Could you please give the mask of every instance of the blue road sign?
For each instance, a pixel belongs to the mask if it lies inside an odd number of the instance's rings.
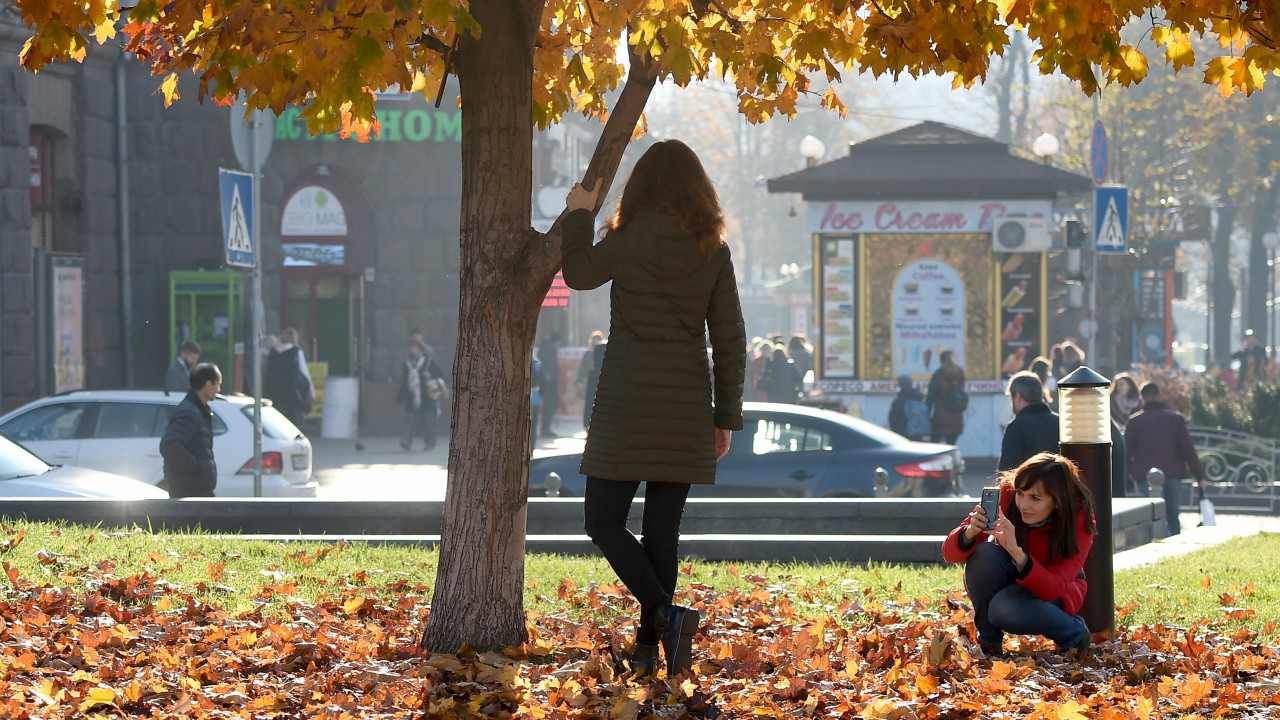
[[[1113,185],[1098,187],[1095,191],[1094,220],[1095,250],[1100,253],[1122,254],[1127,252],[1128,198],[1128,189],[1124,186]]]
[[[1091,151],[1091,172],[1095,185],[1101,186],[1107,181],[1109,170],[1109,147],[1105,127],[1100,119],[1093,124]]]
[[[253,178],[251,174],[223,169],[219,169],[222,227],[227,266],[252,268],[255,264],[255,254],[253,228],[254,217],[253,206]]]

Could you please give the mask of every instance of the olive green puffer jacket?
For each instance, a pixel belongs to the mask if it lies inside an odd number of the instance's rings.
[[[697,255],[695,238],[681,228],[677,217],[644,211],[593,247],[593,215],[584,209],[569,213],[563,225],[563,278],[572,289],[594,289],[612,280],[610,330],[581,467],[583,475],[619,481],[660,481],[711,485],[716,477],[715,428],[742,429],[742,398],[746,357],[744,325],[729,248],[722,245],[709,260]],[[706,348],[708,330],[712,351],[710,367]]]

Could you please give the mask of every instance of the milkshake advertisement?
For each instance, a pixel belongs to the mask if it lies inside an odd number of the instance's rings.
[[[950,348],[957,363],[964,367],[965,333],[965,297],[963,281],[956,270],[940,260],[928,259],[911,262],[898,274],[893,286],[892,342],[893,372],[897,375],[927,376],[937,369],[940,353]]]
[[[998,332],[996,264],[992,260],[990,234],[864,235],[858,245],[858,342],[859,379],[894,381],[904,373],[924,382],[938,369],[941,351],[950,349],[969,379],[988,379],[996,377]]]
[[[821,298],[822,326],[820,355],[822,359],[822,378],[853,378],[855,368],[854,339],[855,318],[854,313],[854,244],[852,239],[826,239],[821,242],[821,262],[822,294]]]
[[[1029,367],[1034,358],[1041,354],[1044,343],[1045,319],[1042,300],[1044,290],[1043,253],[1008,253],[997,256],[1000,272],[999,308],[1000,346],[1000,376],[1006,378]]]

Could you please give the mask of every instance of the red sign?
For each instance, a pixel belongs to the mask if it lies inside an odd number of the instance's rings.
[[[565,283],[561,272],[557,272],[554,278],[550,288],[542,303],[542,307],[567,307],[570,296],[570,289]]]

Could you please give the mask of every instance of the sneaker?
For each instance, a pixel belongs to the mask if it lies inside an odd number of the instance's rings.
[[[697,610],[679,605],[669,604],[658,609],[655,615],[655,629],[661,640],[668,670],[669,677],[691,669],[693,640],[700,621],[700,615]]]

